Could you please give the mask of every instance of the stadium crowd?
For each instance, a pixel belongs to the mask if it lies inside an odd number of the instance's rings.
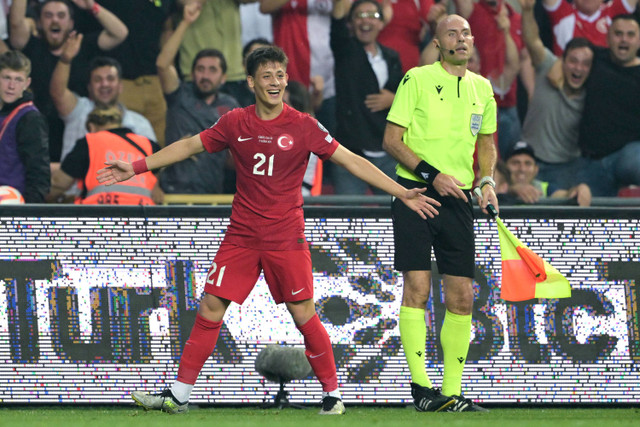
[[[635,0],[439,0],[357,0],[271,0],[4,0],[0,17],[0,97],[2,101],[0,137],[0,184],[18,188],[27,203],[62,202],[91,203],[134,199],[127,197],[88,197],[86,179],[78,178],[63,191],[50,184],[68,157],[87,160],[98,153],[76,156],[87,145],[88,117],[95,108],[118,108],[122,116],[116,132],[100,129],[112,135],[108,140],[119,141],[118,135],[134,135],[159,146],[197,134],[232,109],[252,103],[253,96],[246,82],[245,59],[254,47],[273,43],[281,47],[290,59],[288,73],[290,84],[308,90],[308,113],[314,115],[341,143],[395,178],[395,161],[382,147],[386,118],[404,74],[413,67],[437,62],[442,53],[432,41],[438,22],[450,12],[467,18],[475,39],[475,52],[467,67],[490,80],[498,107],[498,128],[495,139],[499,157],[507,163],[518,143],[527,143],[526,155],[534,153],[535,174],[527,179],[542,183],[544,188],[567,189],[559,193],[571,203],[588,205],[591,197],[640,196],[640,96],[640,32]],[[159,184],[149,202],[162,203],[164,194],[218,194],[235,192],[235,173],[228,153],[204,154],[156,173]],[[312,161],[301,190],[306,194],[375,194],[373,189],[329,164]],[[504,193],[512,203],[535,203],[547,193],[506,175]],[[126,154],[136,161],[146,151],[134,148]],[[99,154],[106,157],[122,155],[106,146]],[[92,170],[88,163],[63,169]],[[514,168],[503,168],[511,176]]]

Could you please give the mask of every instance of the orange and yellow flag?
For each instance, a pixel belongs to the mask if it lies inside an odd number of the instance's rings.
[[[501,250],[502,270],[501,298],[506,301],[522,301],[537,298],[563,298],[571,296],[571,288],[568,280],[553,267],[516,238],[505,226],[499,217],[496,217]]]

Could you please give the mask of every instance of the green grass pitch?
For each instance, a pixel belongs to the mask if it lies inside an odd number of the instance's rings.
[[[100,407],[78,406],[41,407],[19,406],[0,406],[0,426],[29,427],[33,426],[52,427],[73,427],[77,426],[106,427],[173,427],[205,426],[218,427],[324,427],[328,426],[349,427],[393,427],[397,426],[428,427],[484,426],[497,427],[566,427],[570,426],[607,427],[640,426],[640,407],[622,408],[493,408],[487,413],[418,413],[411,407],[395,407],[347,406],[347,413],[341,416],[321,416],[316,413],[320,409],[315,407],[305,410],[289,409],[263,409],[255,407],[229,408],[216,408],[212,407],[192,408],[188,414],[171,415],[155,411],[146,412],[142,409],[134,406]]]

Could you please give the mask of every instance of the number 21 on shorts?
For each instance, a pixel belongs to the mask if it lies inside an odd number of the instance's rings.
[[[217,264],[213,262],[208,274],[207,277],[206,283],[212,285],[219,287],[221,286],[222,279],[226,268],[226,266],[220,267],[219,272]],[[216,272],[217,274],[217,280],[215,280]]]

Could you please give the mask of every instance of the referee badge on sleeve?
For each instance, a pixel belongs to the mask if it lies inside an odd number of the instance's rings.
[[[480,129],[482,124],[483,116],[482,114],[471,114],[470,125],[470,129],[473,136],[477,135]]]

